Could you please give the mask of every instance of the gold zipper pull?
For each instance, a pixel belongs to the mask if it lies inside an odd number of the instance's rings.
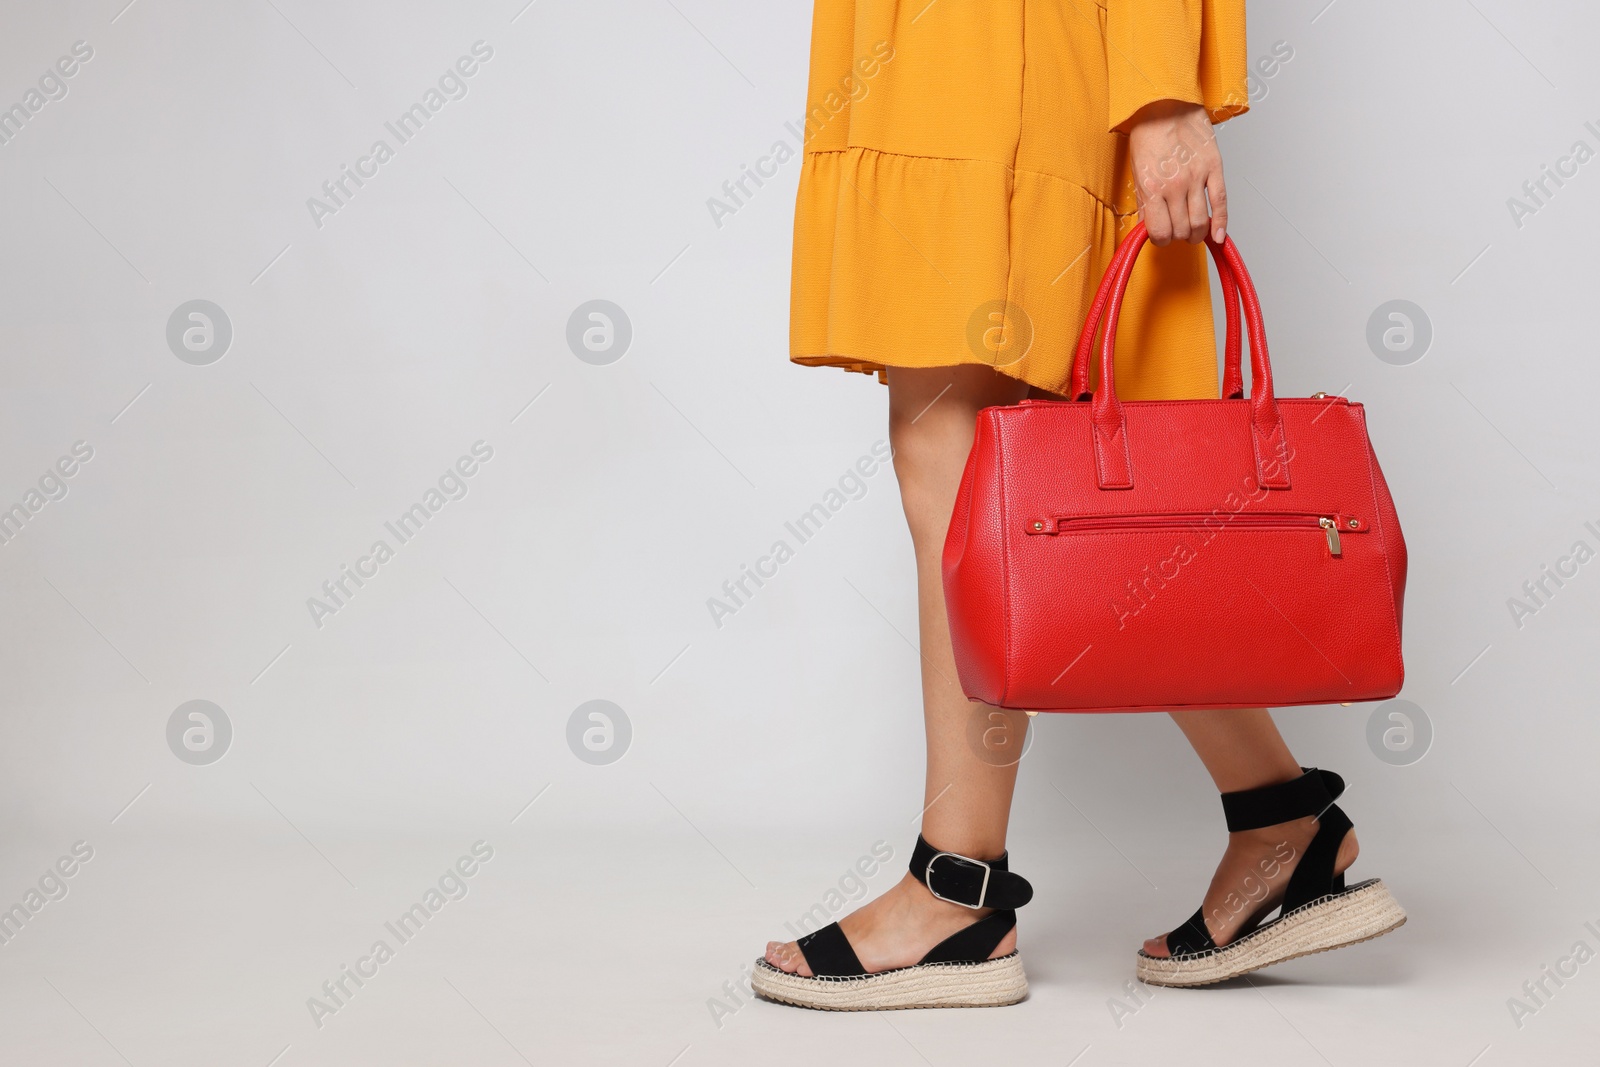
[[[1325,532],[1330,553],[1334,558],[1342,555],[1341,543],[1337,525],[1333,519],[1326,517],[1320,517],[1319,524]]]

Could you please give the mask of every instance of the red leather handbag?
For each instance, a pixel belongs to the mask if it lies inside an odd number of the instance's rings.
[[[981,411],[943,552],[943,575],[956,662],[966,696],[995,706],[1046,711],[1104,712],[1344,703],[1391,698],[1402,686],[1401,623],[1407,556],[1393,502],[1368,438],[1362,406],[1337,396],[1277,399],[1257,294],[1232,239],[1210,246],[1223,285],[1228,324],[1222,399],[1121,402],[1114,391],[1114,351],[1118,318],[1129,277],[1147,235],[1142,223],[1122,242],[1100,286],[1078,344],[1070,401],[1030,401]],[[1249,398],[1243,396],[1239,303],[1249,332],[1252,372]],[[1088,363],[1102,314],[1098,388],[1089,392]]]

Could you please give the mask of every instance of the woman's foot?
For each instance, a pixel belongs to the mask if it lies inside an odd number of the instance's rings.
[[[1260,829],[1230,833],[1228,846],[1204,898],[1203,909],[1209,933],[1217,946],[1226,946],[1281,903],[1290,877],[1319,829],[1316,818],[1305,818]],[[1353,829],[1343,836],[1332,871],[1340,875],[1355,863],[1359,849]],[[1166,934],[1146,941],[1142,951],[1158,959],[1170,956]]]
[[[1010,870],[1007,855],[985,860],[939,850],[919,836],[906,877],[881,897],[846,917],[788,944],[771,943],[751,976],[754,991],[770,1000],[823,1010],[874,1010],[928,1007],[988,1007],[1015,1004],[1027,996],[1027,981],[1015,943],[1016,909],[1030,902],[1034,891],[1029,881]]]
[[[891,889],[838,922],[868,975],[917,964],[933,947],[960,930],[993,913],[994,908],[973,909],[935,898],[916,876],[908,873]],[[769,964],[787,973],[809,978],[813,974],[796,942],[773,942],[769,942],[764,957]],[[987,958],[994,959],[1011,953],[1016,947],[1016,929],[1009,931]]]
[[[1230,836],[1229,847],[1202,905],[1188,920],[1162,938],[1150,939],[1136,957],[1136,975],[1146,983],[1164,986],[1195,987],[1226,981],[1278,963],[1371,940],[1404,925],[1406,914],[1379,878],[1346,886],[1345,872],[1356,859],[1357,847],[1350,819],[1335,802],[1344,791],[1344,781],[1334,772],[1312,768],[1290,780],[1252,789],[1223,793],[1221,799]],[[1279,914],[1269,922],[1263,921],[1275,910]]]

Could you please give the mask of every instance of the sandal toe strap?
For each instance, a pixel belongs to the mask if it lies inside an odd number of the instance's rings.
[[[797,944],[814,976],[821,977],[850,977],[861,976],[867,973],[839,925],[835,922],[799,939]]]
[[[972,963],[986,961],[1016,924],[1015,910],[1006,909],[997,911],[963,928],[939,943],[922,958],[919,963]],[[815,977],[859,977],[868,974],[838,923],[833,923],[799,939],[797,943]]]
[[[1169,956],[1174,957],[1213,950],[1217,948],[1204,919],[1204,909],[1202,905],[1184,924],[1167,934],[1166,939]]]

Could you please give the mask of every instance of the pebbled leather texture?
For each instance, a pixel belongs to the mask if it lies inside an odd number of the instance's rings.
[[[1254,287],[1231,239],[1212,251],[1227,265],[1249,334],[1252,366],[1249,398],[1121,402],[1114,395],[1115,329],[1121,294],[1145,236],[1141,225],[1123,242],[1085,324],[1079,354],[1092,351],[1099,313],[1107,322],[1099,353],[1100,389],[1087,401],[1030,401],[981,411],[943,552],[944,584],[958,672],[967,697],[1002,707],[1081,712],[1296,705],[1389,699],[1403,683],[1401,625],[1407,558],[1395,507],[1368,438],[1363,407],[1342,398],[1278,398],[1273,394],[1265,332]]]

